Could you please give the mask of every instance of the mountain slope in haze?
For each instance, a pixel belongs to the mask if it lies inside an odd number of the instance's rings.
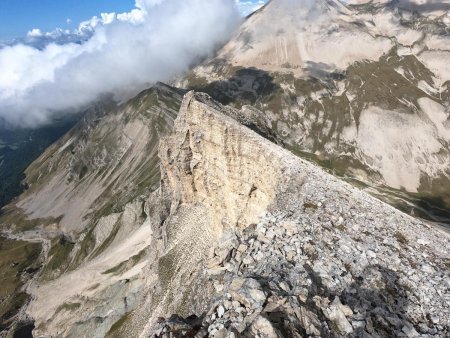
[[[157,154],[160,137],[170,131],[184,92],[159,83],[118,107],[99,107],[90,110],[76,126],[61,139],[52,145],[35,161],[26,170],[27,191],[11,204],[5,207],[0,218],[2,241],[1,245],[2,255],[17,263],[17,271],[13,273],[10,268],[0,268],[5,275],[21,276],[18,280],[11,281],[15,286],[7,289],[2,297],[0,311],[3,330],[12,323],[29,328],[29,322],[20,307],[28,302],[28,294],[33,294],[35,280],[51,281],[67,273],[87,261],[99,255],[112,245],[109,251],[108,267],[102,270],[101,263],[90,270],[95,276],[99,275],[109,285],[114,285],[115,281],[103,272],[130,259],[139,261],[138,257],[143,248],[139,241],[149,235],[139,230],[138,223],[145,213],[143,209],[142,195],[146,196],[159,186],[160,172]],[[30,254],[24,257],[17,255],[26,245],[30,246]],[[121,241],[133,231],[138,231],[128,244]],[[19,304],[14,300],[23,297],[23,302]],[[85,279],[93,276],[84,272]],[[62,299],[52,295],[57,302]],[[83,285],[80,279],[76,284]]]
[[[380,188],[378,195],[392,194],[394,203],[403,197],[419,206],[429,210],[428,217],[448,222],[450,206],[448,191],[450,187],[450,71],[450,38],[448,32],[450,25],[450,4],[445,1],[427,6],[411,1],[350,1],[346,4],[338,1],[306,1],[272,0],[266,6],[249,17],[231,40],[218,52],[216,57],[197,67],[178,83],[182,86],[206,92],[223,103],[239,106],[252,105],[264,112],[257,119],[260,125],[265,124],[277,141],[298,154],[311,158],[337,173]]]
[[[56,144],[50,148],[26,170],[28,190],[16,205],[32,218],[63,217],[60,222],[61,230],[70,233],[76,233],[83,230],[89,219],[97,215],[89,215],[89,212],[104,209],[111,211],[120,210],[124,205],[147,189],[157,186],[159,180],[156,155],[159,138],[169,130],[178,110],[183,91],[160,84],[142,93],[126,103],[113,110],[106,110],[86,116],[81,123]]]
[[[71,118],[65,121],[55,122],[48,126],[34,130],[26,129],[6,129],[0,128],[0,209],[21,193],[22,193],[25,187],[21,184],[25,177],[24,171],[46,148],[65,134],[76,123],[76,119]]]

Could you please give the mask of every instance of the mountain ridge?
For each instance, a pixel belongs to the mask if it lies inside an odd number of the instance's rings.
[[[449,232],[406,214],[381,201],[384,193],[388,199],[435,203],[427,209],[441,208],[445,220],[448,203],[449,137],[449,85],[445,65],[450,53],[446,44],[447,14],[439,15],[439,9],[416,13],[401,9],[398,3],[355,1],[345,6],[338,1],[304,2],[274,0],[249,17],[234,37],[211,59],[194,68],[173,86],[160,83],[114,108],[92,111],[71,131],[45,151],[26,171],[29,189],[2,213],[0,273],[7,277],[0,304],[1,335],[29,333],[35,336],[88,337],[270,337],[315,336],[336,337],[401,336],[446,337],[449,333]],[[344,46],[353,41],[372,47],[354,54]],[[281,14],[287,20],[273,22]],[[323,45],[324,55],[315,58]]]

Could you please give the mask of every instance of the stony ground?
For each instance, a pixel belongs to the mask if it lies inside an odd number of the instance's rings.
[[[188,336],[195,332],[197,337],[303,337],[307,336],[334,337],[345,336],[368,337],[448,337],[450,330],[449,322],[450,314],[450,279],[447,271],[440,271],[441,265],[428,257],[427,248],[432,244],[426,239],[411,239],[400,230],[392,235],[388,229],[383,230],[379,227],[373,213],[359,216],[370,226],[360,229],[354,215],[324,217],[324,213],[328,208],[321,204],[316,207],[311,204],[304,207],[304,215],[292,223],[292,218],[282,214],[269,216],[258,224],[248,228],[228,241],[229,245],[215,249],[204,273],[213,281],[217,293],[217,297],[203,318],[193,317],[186,319],[175,316],[162,323],[159,337]]]

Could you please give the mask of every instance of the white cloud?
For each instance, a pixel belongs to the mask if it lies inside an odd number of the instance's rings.
[[[27,33],[27,37],[33,38],[36,37],[40,37],[44,35],[40,29],[35,28],[31,30]]]
[[[87,35],[87,41],[63,44],[49,43],[39,49],[23,44],[3,47],[0,51],[0,119],[5,119],[11,124],[31,126],[43,123],[63,112],[74,111],[105,93],[113,93],[117,99],[122,99],[134,94],[157,81],[166,81],[186,70],[194,63],[212,53],[218,45],[224,41],[235,28],[240,19],[234,0],[137,0],[135,9],[126,14],[107,13],[80,24],[77,33],[59,30],[47,34],[37,30],[30,31],[30,38],[38,38],[39,33],[44,36],[58,34]]]
[[[246,15],[250,14],[255,11],[262,7],[268,1],[266,0],[258,0],[248,1],[236,0],[237,3],[240,11],[242,14]]]

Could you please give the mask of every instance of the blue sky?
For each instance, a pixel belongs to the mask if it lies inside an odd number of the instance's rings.
[[[55,28],[70,29],[76,28],[79,23],[103,12],[123,12],[131,10],[134,6],[135,0],[0,0],[0,40],[6,40],[25,36],[27,32],[34,28],[38,28],[45,32],[54,30]],[[66,21],[70,18],[70,24]]]
[[[0,0],[0,40],[8,40],[25,36],[32,29],[37,28],[44,32],[52,31],[56,28],[67,29],[71,30],[77,27],[80,22],[87,20],[101,13],[110,12],[117,12],[115,13],[127,12],[134,8],[135,0]],[[246,14],[253,9],[256,4],[261,2],[261,0],[239,0],[242,12]]]

